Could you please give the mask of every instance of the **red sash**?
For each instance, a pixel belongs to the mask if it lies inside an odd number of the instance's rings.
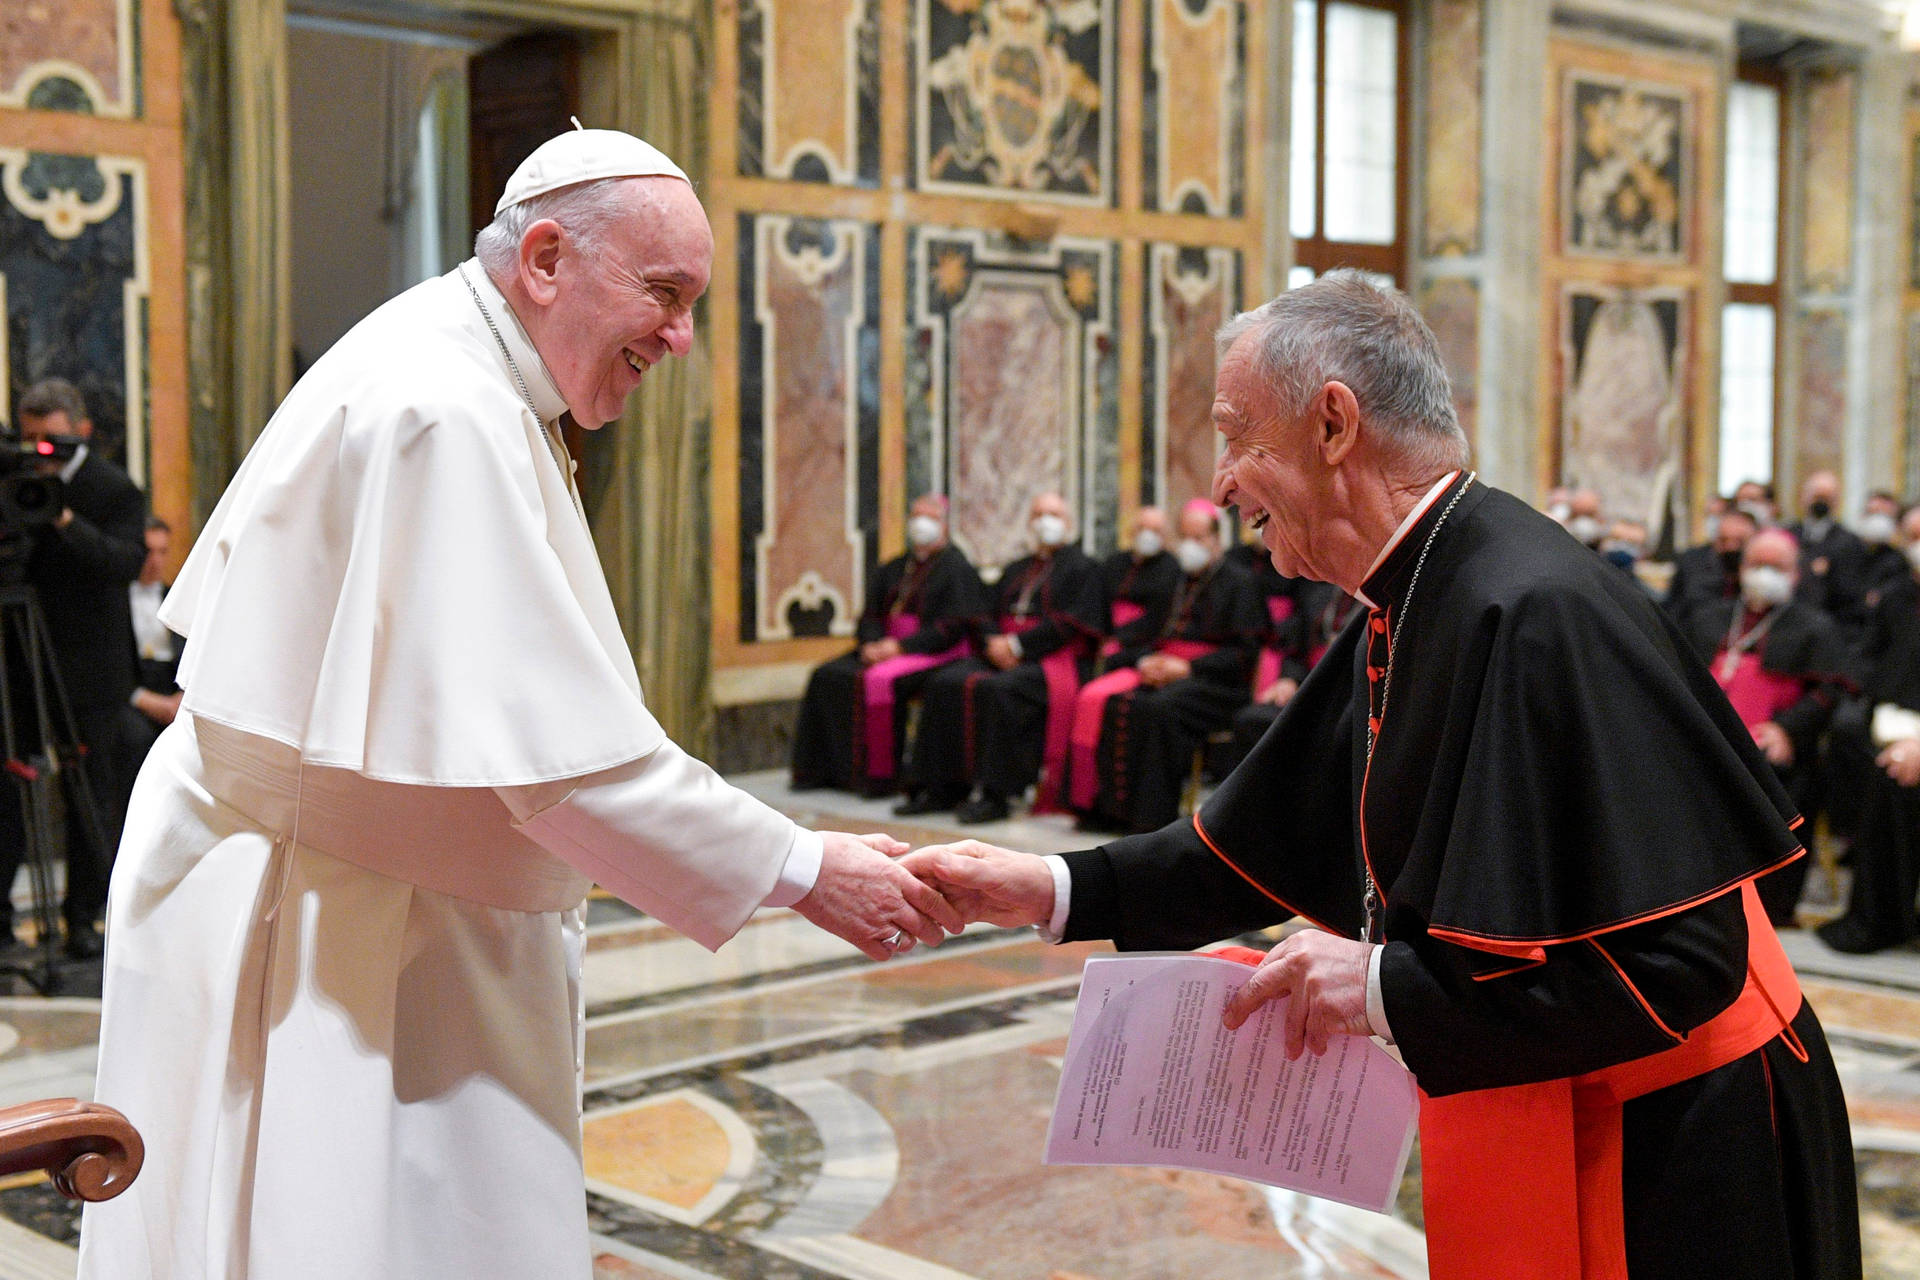
[[[1074,644],[1067,644],[1045,656],[1038,662],[1048,691],[1041,774],[1032,813],[1057,811],[1060,780],[1065,770],[1077,694],[1080,687],[1077,654]],[[1040,619],[1003,617],[1000,631],[1004,634],[1022,634],[1038,624]]]
[[[1096,750],[1102,727],[1106,702],[1115,695],[1130,692],[1140,685],[1138,668],[1128,667],[1104,675],[1080,687],[1074,702],[1070,733],[1070,769],[1068,779],[1069,804],[1076,810],[1091,809],[1097,793]],[[1218,646],[1200,642],[1174,639],[1160,642],[1155,651],[1191,661],[1214,651]]]
[[[1431,1280],[1628,1280],[1624,1244],[1622,1104],[1705,1073],[1752,1053],[1779,1035],[1803,1062],[1807,1053],[1788,1025],[1802,1004],[1802,992],[1751,880],[1740,886],[1749,933],[1748,980],[1735,1003],[1670,1049],[1582,1076],[1434,1098],[1421,1092],[1420,1127],[1423,1205]],[[1257,966],[1265,954],[1246,947],[1224,947],[1209,953]],[[1528,944],[1513,951],[1540,954],[1540,947]]]
[[[1799,700],[1805,692],[1805,682],[1798,677],[1766,671],[1759,654],[1750,652],[1741,655],[1734,673],[1729,677],[1725,670],[1726,651],[1724,646],[1713,661],[1712,668],[1716,680],[1745,725],[1751,728],[1771,720]]]
[[[871,665],[862,672],[861,695],[857,711],[866,743],[867,775],[874,780],[887,781],[894,776],[894,726],[895,682],[900,678],[965,656],[969,647],[964,641],[945,652],[936,654],[904,654]],[[888,635],[900,641],[920,629],[917,615],[899,614],[888,618]]]
[[[1800,1008],[1803,995],[1751,881],[1740,886],[1749,934],[1748,981],[1733,1005],[1670,1049],[1583,1076],[1436,1098],[1421,1094],[1420,1126],[1424,1208],[1431,1280],[1627,1280],[1622,1193],[1622,1103],[1729,1064],[1781,1035],[1798,1058],[1806,1054],[1788,1025]]]

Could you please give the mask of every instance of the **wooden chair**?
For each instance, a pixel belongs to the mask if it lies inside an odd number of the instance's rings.
[[[48,1173],[55,1188],[71,1199],[93,1202],[108,1200],[125,1191],[137,1175],[144,1160],[144,1143],[132,1124],[114,1108],[70,1098],[39,1100],[0,1109],[0,1176],[35,1171]]]

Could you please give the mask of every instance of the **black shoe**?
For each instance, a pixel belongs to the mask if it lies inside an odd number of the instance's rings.
[[[72,959],[95,959],[104,955],[104,939],[99,930],[88,924],[83,926],[69,926],[64,949],[66,956]]]
[[[895,816],[910,817],[951,810],[960,802],[949,793],[942,794],[929,791],[916,791],[900,804],[895,806],[892,811]]]
[[[1830,950],[1850,954],[1868,954],[1887,949],[1900,944],[1899,940],[1884,941],[1876,940],[1868,929],[1854,920],[1843,917],[1817,927],[1815,933]]]
[[[962,824],[969,825],[1006,820],[1010,815],[1010,807],[1005,799],[996,795],[984,794],[979,797],[959,807],[956,813],[956,820]]]

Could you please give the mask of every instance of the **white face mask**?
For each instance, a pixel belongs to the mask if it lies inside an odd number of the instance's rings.
[[[1775,567],[1762,565],[1744,568],[1740,576],[1742,598],[1751,608],[1762,609],[1785,604],[1792,595],[1793,581],[1786,572]]]
[[[1203,542],[1197,539],[1188,538],[1181,540],[1176,549],[1176,556],[1183,571],[1190,575],[1198,574],[1210,564],[1213,558],[1210,548]]]
[[[915,515],[908,520],[907,531],[908,540],[914,548],[922,549],[932,546],[940,540],[943,530],[942,522],[934,518],[923,515]]]
[[[1051,514],[1043,514],[1033,519],[1030,524],[1031,531],[1038,545],[1047,548],[1057,548],[1067,542],[1067,526],[1064,518]]]
[[[1156,530],[1150,528],[1140,530],[1136,533],[1133,543],[1133,551],[1142,558],[1153,557],[1164,550],[1164,540],[1161,534]]]
[[[1875,511],[1863,514],[1857,523],[1855,530],[1858,536],[1866,543],[1877,546],[1889,544],[1895,535],[1896,523],[1894,517],[1884,512]]]
[[[1709,515],[1703,520],[1706,542],[1713,542],[1718,539],[1721,520],[1720,515]]]
[[[1759,528],[1764,529],[1771,527],[1773,520],[1773,514],[1769,506],[1763,502],[1749,501],[1738,504],[1738,509],[1751,517]]]
[[[1546,514],[1556,522],[1565,525],[1571,515],[1571,508],[1567,502],[1556,502],[1549,505],[1546,510]]]
[[[1573,518],[1567,525],[1569,533],[1582,543],[1591,546],[1596,545],[1604,535],[1606,529],[1597,518],[1582,515]]]

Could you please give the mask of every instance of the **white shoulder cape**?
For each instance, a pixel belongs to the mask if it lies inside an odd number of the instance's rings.
[[[652,753],[665,737],[647,708],[586,524],[539,421],[519,397],[498,345],[457,272],[415,287],[365,318],[314,366],[277,410],[210,518],[161,610],[163,621],[187,638],[180,675],[186,711],[298,747],[305,760],[392,782],[468,786],[517,785],[585,775]],[[557,399],[500,296],[469,263],[526,375]]]

